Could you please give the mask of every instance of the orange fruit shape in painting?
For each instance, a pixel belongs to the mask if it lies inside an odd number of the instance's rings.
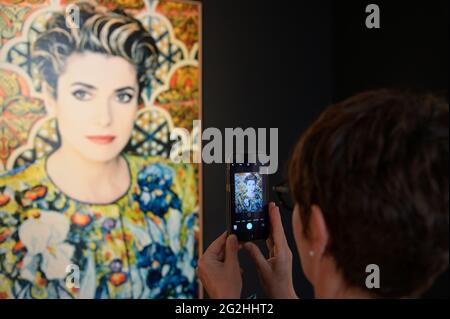
[[[72,215],[71,219],[72,223],[73,223],[79,226],[83,227],[89,224],[91,220],[91,217],[88,215],[82,213],[78,213],[78,212],[73,215]]]
[[[117,272],[110,275],[110,281],[113,285],[118,286],[124,283],[126,279],[126,275],[122,272]]]

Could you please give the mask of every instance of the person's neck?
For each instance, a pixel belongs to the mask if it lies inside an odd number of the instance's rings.
[[[53,182],[62,192],[75,199],[84,202],[96,204],[103,204],[112,202],[126,192],[129,186],[130,178],[126,161],[120,156],[105,162],[94,161],[84,158],[68,147],[61,147],[50,155],[46,163],[47,173]]]
[[[334,261],[327,260],[321,263],[320,268],[316,274],[314,282],[314,290],[315,298],[320,299],[364,299],[373,298],[372,295],[360,289],[356,288],[351,288],[344,280],[340,272],[335,267]],[[326,257],[324,258],[330,259],[330,257]]]

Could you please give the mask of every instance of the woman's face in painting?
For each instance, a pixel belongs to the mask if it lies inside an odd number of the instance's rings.
[[[68,147],[87,159],[100,162],[108,161],[117,157],[129,141],[137,111],[139,89],[134,66],[123,58],[115,56],[111,56],[89,52],[72,54],[67,60],[65,69],[58,79],[57,96],[51,102],[51,107],[56,117],[63,147]]]
[[[254,197],[255,187],[256,189],[256,184],[254,180],[248,180],[246,184],[247,190],[247,197]]]

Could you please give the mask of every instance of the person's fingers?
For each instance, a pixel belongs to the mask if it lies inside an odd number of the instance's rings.
[[[226,267],[237,267],[238,270],[239,268],[238,254],[239,248],[239,244],[236,235],[232,234],[231,233],[226,240],[225,255],[225,260],[224,262]]]
[[[268,238],[266,240],[266,245],[270,254],[272,253],[274,246],[272,235],[270,234]]]
[[[221,250],[220,251],[216,256],[216,258],[215,256],[216,260],[221,261],[219,262],[223,262],[225,257],[225,248],[224,250],[225,245],[223,245]]]
[[[248,242],[244,244],[244,247],[247,251],[252,259],[255,263],[257,268],[260,273],[265,273],[269,270],[269,266],[266,259],[260,250],[257,245],[252,242]]]
[[[271,226],[271,233],[273,240],[274,245],[281,247],[285,247],[287,246],[287,242],[282,223],[280,214],[279,209],[275,204],[271,202],[269,206],[269,215]]]
[[[220,260],[224,259],[223,258],[223,253],[225,244],[227,237],[227,232],[224,232],[224,233],[211,243],[204,253],[205,258],[206,257],[211,257]]]

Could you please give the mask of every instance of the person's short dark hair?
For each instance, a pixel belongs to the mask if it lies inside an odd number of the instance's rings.
[[[247,175],[244,180],[244,183],[247,184],[247,182],[251,181],[255,181],[254,182],[256,185],[257,183],[258,178],[253,174],[249,174],[251,175]]]
[[[418,296],[429,287],[438,275],[448,268],[449,218],[449,107],[446,101],[431,95],[424,95],[388,90],[376,90],[362,93],[329,107],[302,136],[293,152],[289,167],[290,185],[294,199],[299,206],[304,235],[308,236],[308,225],[311,204],[316,204],[321,207],[330,237],[327,251],[334,259],[338,269],[349,286],[363,289],[380,297],[405,297]],[[377,264],[380,270],[380,288],[368,290],[365,285],[366,267],[370,264]]]

